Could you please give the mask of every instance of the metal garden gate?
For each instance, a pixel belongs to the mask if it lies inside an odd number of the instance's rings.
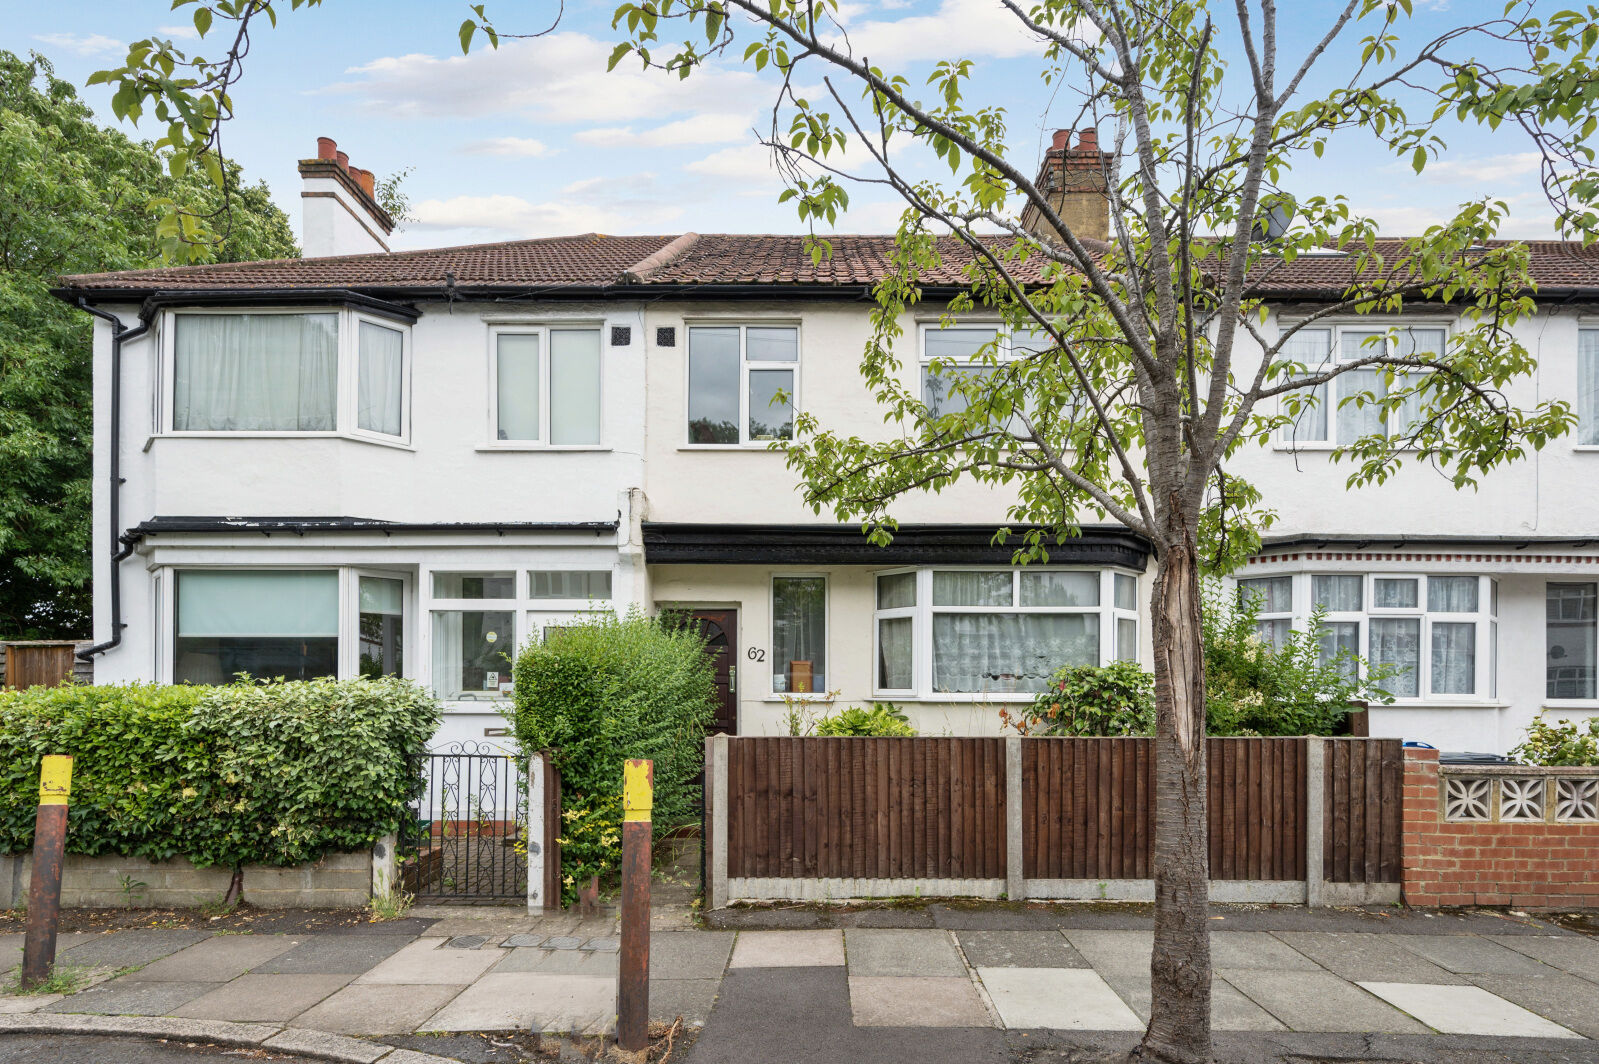
[[[494,904],[526,901],[528,864],[525,846],[527,822],[527,789],[524,768],[509,752],[487,744],[463,741],[426,755],[422,764],[426,790],[413,807],[414,816],[408,818],[400,841],[401,887],[421,901]]]

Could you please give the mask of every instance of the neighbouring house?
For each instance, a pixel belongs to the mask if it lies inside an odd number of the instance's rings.
[[[722,729],[753,734],[779,731],[790,702],[894,700],[923,732],[995,733],[1000,703],[1029,697],[1061,663],[1147,659],[1148,545],[1123,529],[1092,525],[1043,564],[1018,570],[992,538],[1009,500],[970,483],[896,507],[901,531],[886,549],[809,511],[772,440],[789,435],[794,403],[830,426],[869,435],[886,429],[856,370],[892,236],[833,236],[831,258],[815,265],[800,236],[589,234],[394,253],[369,178],[326,141],[303,163],[307,258],[66,277],[57,293],[96,316],[95,649],[100,679],[217,682],[237,673],[298,676],[400,673],[433,687],[449,710],[438,744],[494,734],[510,681],[509,651],[591,611],[674,608],[694,613],[718,650]],[[1372,711],[1369,731],[1456,749],[1506,751],[1536,714],[1599,714],[1595,667],[1599,580],[1599,250],[1541,240],[1531,245],[1541,313],[1514,326],[1541,366],[1508,392],[1513,402],[1566,397],[1582,416],[1578,432],[1462,493],[1431,468],[1408,466],[1385,484],[1350,492],[1326,451],[1351,433],[1369,431],[1368,412],[1326,404],[1269,448],[1244,450],[1233,470],[1262,488],[1280,520],[1239,580],[1263,601],[1262,636],[1274,639],[1325,606],[1330,642],[1405,668],[1394,705]],[[977,313],[940,329],[939,306],[959,289],[964,252],[951,241],[945,269],[904,323],[906,382],[942,402],[926,360],[972,353],[997,334]],[[1043,164],[1069,218],[1109,232],[1094,136],[1059,133]],[[1330,319],[1304,336],[1303,362],[1342,357],[1373,331],[1401,325],[1405,344],[1443,344],[1454,316],[1443,306],[1392,318]],[[1272,273],[1268,331],[1333,299],[1352,267],[1343,255],[1308,255]],[[1001,337],[1014,350],[1035,339]]]

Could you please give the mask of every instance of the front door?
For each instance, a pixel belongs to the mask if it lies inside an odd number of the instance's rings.
[[[689,614],[706,638],[708,651],[712,657],[715,673],[716,714],[710,729],[711,733],[737,734],[738,714],[738,702],[736,676],[737,628],[737,610],[696,610]]]

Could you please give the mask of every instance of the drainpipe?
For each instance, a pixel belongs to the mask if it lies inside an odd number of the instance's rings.
[[[149,331],[152,319],[141,314],[141,323],[135,328],[127,328],[118,316],[92,306],[82,296],[76,301],[79,308],[110,323],[112,328],[109,441],[109,511],[110,583],[111,637],[78,653],[79,660],[90,661],[95,655],[117,647],[121,642],[124,625],[122,618],[119,569],[121,562],[131,555],[139,537],[122,535],[120,524],[120,490],[124,480],[120,475],[120,443],[122,346],[127,341],[140,338]]]

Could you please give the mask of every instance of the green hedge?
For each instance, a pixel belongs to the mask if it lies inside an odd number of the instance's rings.
[[[182,855],[199,866],[244,864],[295,865],[330,853],[356,850],[397,829],[407,804],[422,788],[420,758],[440,719],[436,700],[408,681],[387,678],[227,685],[216,687],[146,685],[38,688],[0,694],[0,852],[15,853],[31,848],[41,756],[47,753],[73,754],[73,785],[69,811],[68,852],[90,855],[113,854],[160,860]]]

